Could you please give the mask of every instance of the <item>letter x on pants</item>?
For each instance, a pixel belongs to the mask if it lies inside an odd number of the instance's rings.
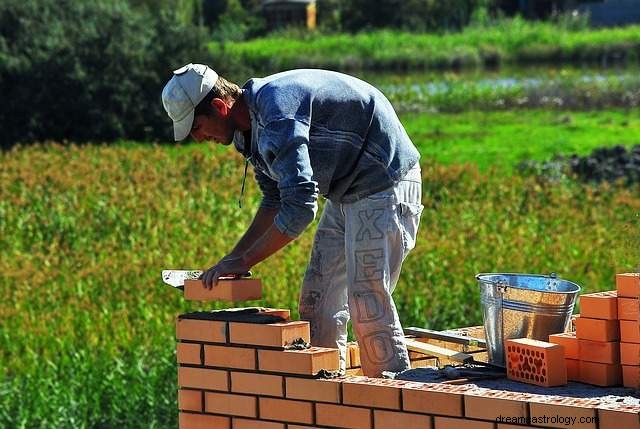
[[[421,203],[421,176],[420,167],[417,163],[395,186],[349,204],[326,202],[315,236],[310,261],[303,282],[299,305],[300,318],[310,322],[312,346],[339,348],[341,369],[344,373],[346,363],[347,323],[351,320],[360,351],[361,363],[364,375],[378,377],[384,371],[398,372],[411,368],[402,328],[392,296],[393,291],[397,283],[403,261],[414,246],[420,218],[423,207]]]

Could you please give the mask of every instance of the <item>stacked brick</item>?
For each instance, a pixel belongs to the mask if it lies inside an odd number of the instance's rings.
[[[620,334],[620,358],[622,366],[622,372],[623,384],[628,387],[640,388],[640,308],[639,304],[640,292],[640,274],[636,273],[625,273],[616,275],[617,306]]]

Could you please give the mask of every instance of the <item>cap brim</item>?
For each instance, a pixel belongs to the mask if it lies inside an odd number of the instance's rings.
[[[175,141],[180,141],[185,139],[190,133],[191,129],[193,125],[194,116],[194,112],[192,109],[182,120],[173,122],[174,128],[174,135]]]

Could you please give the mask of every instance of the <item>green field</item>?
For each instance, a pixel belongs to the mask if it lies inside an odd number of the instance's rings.
[[[572,30],[549,22],[530,22],[518,19],[496,21],[486,25],[471,25],[460,32],[441,34],[420,34],[386,30],[348,34],[333,34],[311,33],[275,35],[243,42],[210,43],[211,54],[226,72],[246,68],[253,71],[270,71],[306,67],[318,67],[345,70],[401,70],[426,68],[441,69],[503,64],[566,63],[594,62],[599,63],[626,60],[637,62],[640,48],[640,26],[630,26],[622,28]]]
[[[109,146],[36,146],[0,153],[0,289],[4,298],[0,306],[0,427],[22,428],[43,427],[176,427],[175,317],[181,313],[215,306],[183,302],[179,292],[161,284],[159,270],[169,267],[207,267],[227,252],[249,222],[259,199],[257,186],[249,180],[244,209],[237,209],[243,164],[239,156],[210,145],[158,146],[130,143]],[[512,174],[514,164],[528,156],[543,160],[560,151],[586,152],[591,146],[638,143],[638,112],[556,113],[525,111],[517,113],[482,113],[405,115],[402,119],[423,154],[424,212],[417,247],[406,263],[395,295],[403,324],[441,329],[482,323],[476,272],[555,272],[584,286],[585,292],[614,288],[614,273],[634,269],[640,260],[639,225],[640,198],[636,190],[582,185],[568,181],[554,182]],[[298,290],[310,248],[314,227],[310,227],[301,237],[276,257],[253,268],[265,285],[264,300],[251,304],[291,308],[296,317]]]

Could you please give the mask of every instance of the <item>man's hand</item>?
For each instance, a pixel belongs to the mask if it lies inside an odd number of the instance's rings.
[[[210,289],[216,285],[220,277],[238,277],[248,272],[251,267],[245,262],[243,256],[227,255],[216,264],[207,270],[201,275],[200,279],[203,280],[203,288]]]

